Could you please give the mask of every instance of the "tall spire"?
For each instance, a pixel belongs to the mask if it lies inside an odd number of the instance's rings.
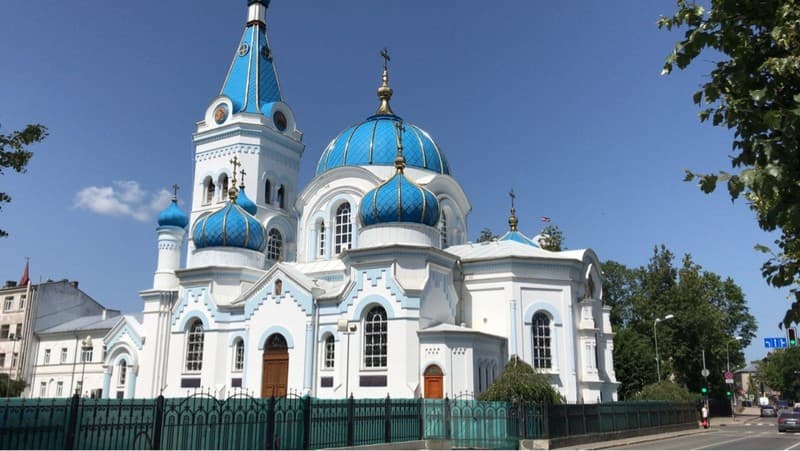
[[[511,201],[511,206],[510,215],[508,219],[509,226],[512,233],[518,231],[518,219],[516,215],[515,204],[515,194],[512,188],[509,194]]]
[[[24,270],[21,278],[18,284],[18,286],[26,286],[29,282],[30,281],[29,276],[29,257],[26,257],[26,262]]]
[[[245,112],[250,113],[262,113],[262,107],[266,104],[283,100],[278,79],[266,33],[266,16],[269,0],[248,0],[248,16],[246,28],[238,46],[220,94],[229,97],[233,104],[233,113]]]
[[[390,57],[387,48],[384,48],[380,53],[384,60],[384,66],[381,81],[381,85],[377,91],[380,104],[375,114],[378,115],[395,115],[389,104],[389,100],[392,98],[393,91],[389,84],[388,65],[388,61],[390,61]]]

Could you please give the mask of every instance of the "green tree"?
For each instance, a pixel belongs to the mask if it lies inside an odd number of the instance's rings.
[[[23,380],[15,379],[10,380],[10,384],[8,374],[0,374],[0,397],[19,397],[27,385]]]
[[[529,365],[517,356],[512,356],[510,360],[506,365],[501,376],[494,381],[485,392],[479,395],[478,399],[484,401],[505,401],[514,403],[521,402],[539,402],[562,403],[562,396],[551,386],[547,376],[537,372]]]
[[[800,322],[800,210],[797,200],[800,196],[800,101],[800,3],[796,0],[711,0],[709,10],[693,1],[677,0],[677,10],[672,17],[661,17],[657,26],[668,29],[685,28],[685,33],[665,62],[663,73],[669,74],[675,66],[685,69],[705,51],[709,51],[716,62],[707,79],[693,97],[693,102],[702,108],[698,116],[702,122],[710,120],[714,126],[723,126],[734,131],[731,160],[732,173],[721,171],[709,175],[687,171],[685,181],[697,180],[702,191],[710,194],[720,182],[725,183],[732,200],[743,196],[756,214],[759,226],[766,231],[780,231],[775,252],[762,244],[755,247],[771,255],[762,267],[762,275],[775,287],[789,287],[795,298],[781,324],[787,327],[793,322]]]
[[[482,242],[495,240],[499,237],[493,233],[490,228],[483,228],[481,231],[479,236],[476,241],[479,243]]]
[[[541,238],[539,243],[541,248],[550,251],[557,252],[562,250],[564,239],[563,233],[557,225],[551,224],[544,227],[540,234]]]
[[[782,399],[800,399],[800,347],[789,347],[789,348],[778,350],[769,354],[759,366],[756,375],[756,379],[773,389],[780,391]]]
[[[629,324],[634,320],[634,300],[640,291],[639,282],[636,271],[628,268],[623,264],[610,260],[602,263],[603,281],[603,299],[604,303],[612,307],[610,318],[612,327],[616,330]]]
[[[700,395],[692,393],[685,387],[670,381],[663,381],[659,383],[655,383],[645,386],[639,393],[634,396],[634,399],[641,400],[683,401],[693,401],[698,399]]]
[[[621,399],[631,399],[647,385],[656,381],[656,370],[654,349],[650,337],[644,336],[629,328],[623,328],[618,331],[614,338],[614,346],[613,355],[616,378],[620,383],[618,394]]]
[[[42,141],[48,134],[46,127],[38,124],[29,124],[21,131],[14,131],[8,135],[4,134],[0,134],[0,175],[2,175],[5,169],[9,168],[19,173],[25,172],[28,163],[33,153],[27,148],[32,144]],[[2,208],[2,204],[10,202],[12,197],[4,192],[0,192],[0,211]],[[4,237],[9,234],[0,228],[0,237]]]

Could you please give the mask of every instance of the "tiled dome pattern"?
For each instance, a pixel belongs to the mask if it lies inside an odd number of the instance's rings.
[[[194,226],[192,238],[196,248],[217,247],[239,247],[259,251],[263,249],[266,239],[265,231],[256,218],[251,215],[242,207],[236,203],[228,202],[222,209],[200,218]]]
[[[173,226],[183,228],[188,225],[189,219],[187,215],[177,206],[177,200],[173,199],[169,206],[158,215],[158,222],[159,226]]]
[[[251,215],[255,215],[257,212],[257,207],[255,203],[245,194],[245,190],[243,186],[240,186],[236,201],[236,204],[240,206],[247,212]]]
[[[439,204],[434,194],[427,190],[409,181],[401,171],[389,180],[364,195],[359,209],[362,225],[367,226],[380,223],[401,222],[409,222],[435,226],[439,219]]]
[[[443,174],[450,174],[449,166],[445,157],[428,133],[416,126],[403,121],[400,117],[392,115],[374,115],[362,122],[343,131],[330,143],[321,156],[317,167],[316,176],[337,167],[348,166],[377,165],[393,165],[396,154],[398,138],[395,123],[403,123],[405,127],[402,138],[404,148],[403,152],[407,166],[429,170]]]

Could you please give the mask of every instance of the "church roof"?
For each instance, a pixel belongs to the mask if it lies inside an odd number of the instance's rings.
[[[180,209],[177,204],[177,198],[173,198],[173,199],[169,206],[158,215],[158,222],[159,226],[172,226],[182,228],[186,227],[188,225],[189,219],[185,212]]]
[[[258,251],[262,250],[266,242],[265,231],[257,219],[246,211],[234,201],[227,201],[224,207],[199,219],[194,226],[192,237],[194,243],[197,248],[216,247],[239,247]]]
[[[557,259],[560,260],[574,260],[581,261],[587,251],[582,249],[557,252],[548,251],[537,247],[511,239],[501,240],[496,240],[488,241],[477,243],[470,243],[448,247],[447,251],[460,257],[464,261],[469,261],[486,260],[511,257],[530,258]]]
[[[529,245],[530,246],[539,247],[535,242],[520,232],[515,230],[516,231],[508,231],[502,236],[498,238],[498,241],[508,241],[508,240],[517,242],[523,244]]]
[[[270,1],[260,0],[252,1],[248,2],[248,22],[234,56],[220,94],[226,96],[231,99],[233,106],[233,113],[245,112],[250,113],[262,113],[263,105],[274,102],[283,101],[279,82],[266,32],[266,10]]]
[[[439,207],[437,198],[432,192],[415,184],[406,178],[401,170],[390,179],[365,194],[359,208],[362,225],[367,226],[380,223],[403,222],[408,222],[435,226],[439,219]]]

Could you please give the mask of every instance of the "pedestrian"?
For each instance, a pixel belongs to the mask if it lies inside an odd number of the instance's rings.
[[[707,429],[710,425],[709,422],[708,413],[708,408],[706,404],[705,403],[701,409],[702,426]]]

